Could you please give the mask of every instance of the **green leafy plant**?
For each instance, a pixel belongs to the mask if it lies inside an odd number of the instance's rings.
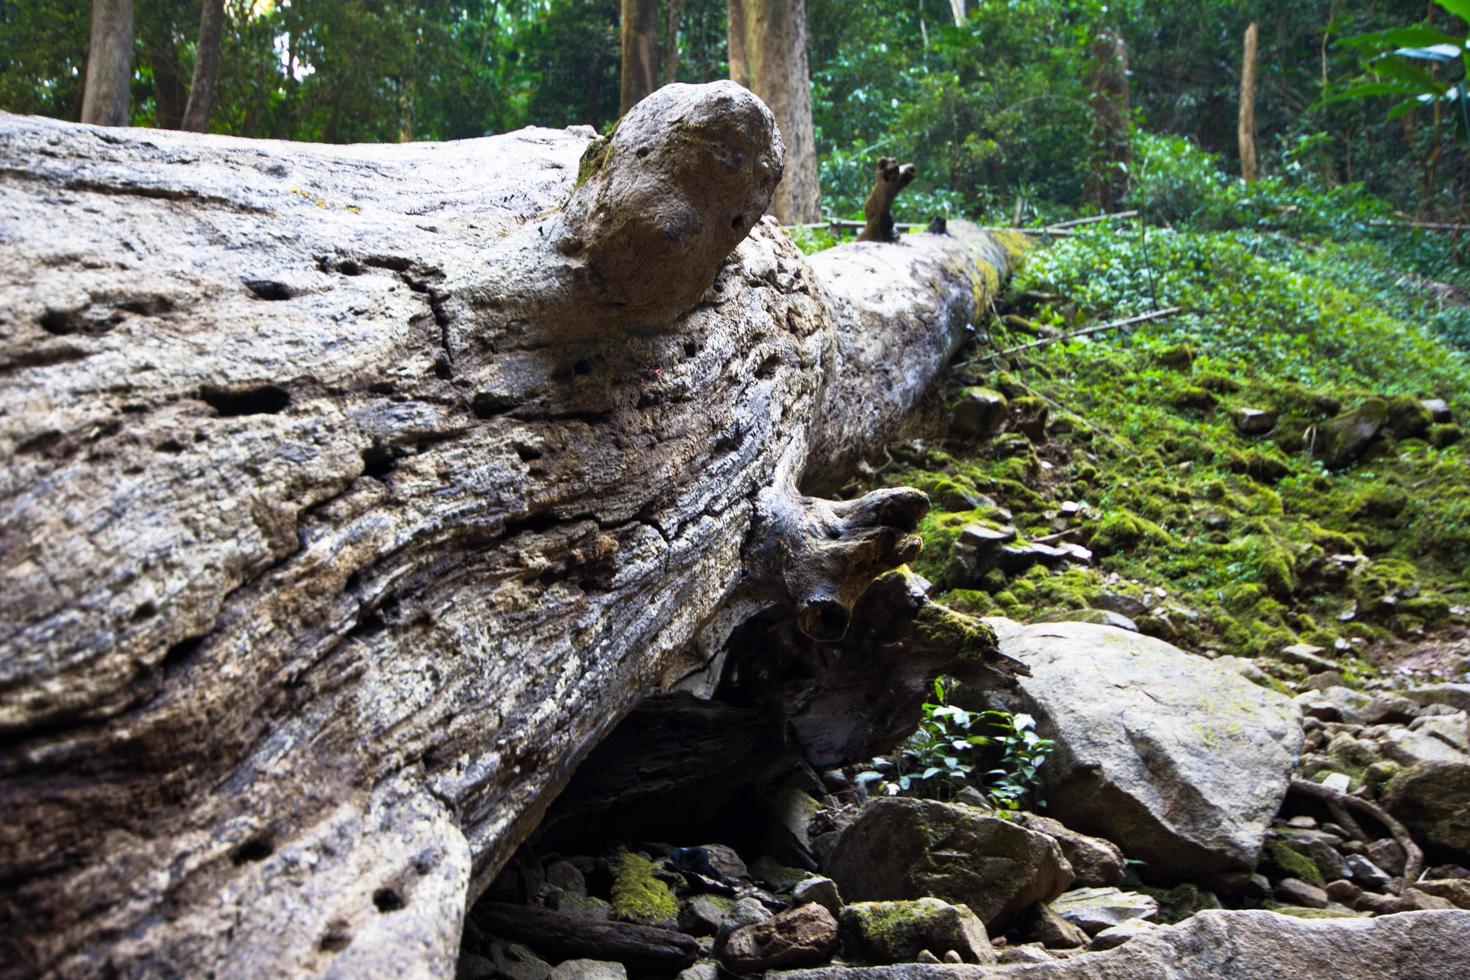
[[[874,769],[858,774],[858,782],[874,785],[877,793],[890,796],[906,795],[945,800],[955,799],[965,786],[974,786],[985,794],[996,809],[1016,810],[1038,786],[1038,771],[1055,743],[1036,734],[1032,716],[996,710],[971,711],[948,702],[954,680],[942,677],[935,679],[933,701],[924,703],[919,727],[892,756],[874,759]]]

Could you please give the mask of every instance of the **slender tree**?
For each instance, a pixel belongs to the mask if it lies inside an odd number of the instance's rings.
[[[671,84],[677,81],[678,58],[679,54],[678,43],[678,31],[680,8],[680,0],[666,0],[666,33],[662,67],[664,80],[664,84]]]
[[[732,79],[748,88],[768,104],[774,114],[785,146],[785,172],[771,203],[771,212],[783,223],[792,224],[820,220],[820,193],[817,171],[806,38],[805,0],[729,0],[729,64]]]
[[[1245,32],[1238,121],[1238,135],[1242,177],[1248,183],[1257,179],[1258,167],[1255,140],[1256,133],[1255,116],[1255,102],[1257,70],[1258,25],[1253,21]]]
[[[188,131],[207,132],[215,98],[225,0],[203,0],[196,49],[196,57],[187,105],[184,112],[181,128]]]
[[[1112,31],[1101,31],[1091,43],[1091,71],[1088,79],[1093,128],[1093,154],[1088,199],[1105,212],[1113,210],[1126,189],[1126,165],[1129,159],[1130,95],[1128,48],[1122,36]]]
[[[956,26],[962,26],[967,18],[966,0],[950,0],[950,4]]]
[[[133,0],[93,0],[90,40],[81,115],[81,122],[100,125],[123,126],[128,124],[130,87],[133,71]]]
[[[656,86],[656,45],[658,24],[657,20],[658,0],[621,0],[621,58],[620,114],[625,113],[635,104],[652,92]]]

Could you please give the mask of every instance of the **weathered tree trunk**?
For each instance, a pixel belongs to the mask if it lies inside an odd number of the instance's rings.
[[[785,148],[786,171],[772,202],[771,211],[784,225],[820,221],[820,194],[811,107],[810,78],[806,45],[805,0],[729,0],[728,55],[732,79],[750,89],[773,109]]]
[[[93,0],[86,78],[83,93],[81,119],[83,123],[112,126],[126,126],[129,122],[130,88],[133,70],[133,0]]]
[[[608,140],[584,130],[536,130],[444,145],[306,146],[161,132],[107,134],[65,123],[0,115],[0,787],[0,974],[449,976],[465,908],[535,825],[582,758],[640,699],[701,671],[740,623],[773,606],[792,611],[814,636],[839,631],[865,582],[910,554],[921,501],[900,490],[840,503],[801,495],[802,478],[874,452],[899,427],[1004,272],[1008,254],[982,234],[834,248],[817,272],[762,214],[782,168],[772,115],[740,87],[670,85],[636,106]]]
[[[622,0],[620,35],[621,40],[620,113],[625,113],[654,90],[656,86],[656,53],[658,0]]]
[[[664,84],[672,84],[677,81],[679,57],[678,39],[680,0],[666,0],[666,20],[665,25],[666,33],[662,64]]]
[[[214,102],[219,62],[225,0],[203,0],[196,49],[196,57],[188,99],[182,122],[182,129],[198,132],[207,132]]]
[[[1093,121],[1093,155],[1088,199],[1105,213],[1115,211],[1127,187],[1127,165],[1130,155],[1130,94],[1128,49],[1125,40],[1115,32],[1101,32],[1091,44],[1092,67],[1089,89]]]
[[[1238,121],[1238,137],[1242,176],[1246,183],[1254,182],[1258,176],[1258,167],[1255,140],[1256,131],[1255,120],[1255,104],[1257,81],[1258,59],[1257,55],[1259,31],[1257,23],[1251,22],[1244,35]]]

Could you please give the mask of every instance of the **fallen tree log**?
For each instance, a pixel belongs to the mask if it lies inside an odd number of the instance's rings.
[[[89,127],[0,114],[0,804],[0,974],[449,976],[465,909],[533,828],[581,759],[642,698],[703,670],[731,632],[761,609],[785,608],[817,636],[840,633],[865,582],[910,554],[922,503],[908,490],[830,502],[800,492],[893,436],[1005,272],[1010,253],[982,234],[848,247],[860,275],[848,276],[838,248],[815,271],[762,212],[780,173],[780,143],[768,110],[740,87],[669,85],[634,108],[611,136],[537,129],[448,145],[325,147]],[[852,424],[839,404],[882,405]]]

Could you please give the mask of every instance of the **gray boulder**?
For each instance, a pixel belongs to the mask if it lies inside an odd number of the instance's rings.
[[[1462,855],[1470,855],[1470,762],[1422,762],[1400,772],[1392,778],[1384,789],[1382,803],[1389,812],[1405,824],[1415,837],[1435,847],[1451,850]]]
[[[1027,812],[1019,812],[1014,815],[1014,821],[1027,829],[1042,833],[1056,841],[1074,872],[1074,884],[1085,887],[1103,887],[1121,884],[1124,876],[1125,861],[1122,851],[1110,841],[1072,831],[1058,820]]]
[[[767,970],[811,965],[827,961],[838,942],[838,922],[824,906],[813,903],[783,912],[769,919],[741,927],[730,935],[718,955],[721,962],[733,972],[742,974],[763,972]]]
[[[628,980],[627,968],[621,963],[588,959],[574,959],[563,961],[551,969],[550,980]]]
[[[1022,910],[1039,901],[1049,901],[1064,892],[1074,877],[1055,840],[969,806],[906,798],[884,798],[870,801],[843,832],[826,869],[848,902],[892,901],[930,897],[968,906],[991,931],[1008,926]]]
[[[1064,919],[1077,926],[1090,936],[1132,919],[1152,920],[1158,915],[1158,901],[1149,896],[1110,887],[1077,889],[1064,893],[1051,903],[1050,908]]]
[[[1176,926],[1145,930],[1113,950],[1086,953],[1047,963],[1019,963],[1003,966],[954,966],[913,964],[862,968],[829,967],[781,974],[781,980],[1100,980],[1291,980],[1329,976],[1334,980],[1404,980],[1470,976],[1470,911],[1413,912],[1376,918],[1299,918],[1261,910],[1239,911],[1207,910]]]
[[[1303,739],[1300,710],[1290,699],[1249,682],[1234,671],[1153,638],[1103,626],[1075,623],[1020,625],[1007,620],[987,620],[996,630],[1002,652],[1027,664],[1032,676],[1019,678],[1016,693],[997,692],[991,697],[1037,717],[1039,733],[1055,739],[1058,746],[1042,767],[1049,813],[1073,829],[1118,842],[1131,857],[1143,860],[1150,878],[1173,880],[1254,869],[1269,824],[1281,805]]]
[[[955,951],[963,963],[993,963],[996,955],[983,924],[966,906],[950,904],[935,898],[921,898],[909,901],[856,903],[845,907],[841,919],[842,946],[845,957],[873,963],[884,964],[914,961],[921,951],[927,950],[935,954]]]

